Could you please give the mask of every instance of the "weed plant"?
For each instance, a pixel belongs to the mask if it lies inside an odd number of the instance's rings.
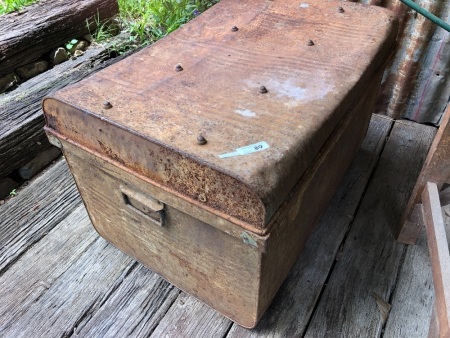
[[[118,0],[120,12],[120,20],[125,30],[128,31],[138,44],[145,45],[157,40],[175,30],[219,1],[217,0]]]
[[[131,37],[130,43],[139,46],[146,45],[153,42],[175,30],[219,1],[220,0],[118,0],[119,10],[119,14],[118,19],[123,29],[129,33]],[[0,14],[6,13],[18,10],[30,4],[37,2],[37,0],[0,0]],[[98,17],[91,19],[96,21],[97,30],[91,34],[96,42],[103,42],[111,37],[108,24],[100,23]]]
[[[37,2],[37,0],[0,0],[0,15],[19,10],[26,6],[31,4]]]

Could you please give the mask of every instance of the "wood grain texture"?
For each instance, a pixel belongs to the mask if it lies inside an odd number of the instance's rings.
[[[123,56],[111,59],[108,50],[113,44],[120,45],[124,43],[124,36],[120,36],[107,45],[89,48],[84,54],[75,60],[71,60],[56,66],[52,69],[31,79],[12,92],[0,96],[0,177],[6,176],[15,169],[28,162],[40,151],[48,147],[49,143],[43,131],[44,119],[41,107],[42,98],[51,92],[76,82],[101,69],[121,59]]]
[[[2,301],[0,305],[0,316],[1,320],[0,331],[1,336],[12,336],[15,331],[11,331],[11,327],[34,303],[40,299],[55,282],[83,253],[98,237],[92,229],[84,209],[80,204],[68,217],[59,223],[58,227],[52,230],[42,241],[38,243],[26,253],[0,277],[0,294]],[[28,325],[24,325],[23,330],[32,330]]]
[[[79,322],[90,316],[110,295],[121,284],[123,279],[134,265],[134,261],[100,238],[93,230],[84,208],[80,206],[68,218],[32,248],[15,264],[6,271],[1,278],[2,320],[0,336],[5,337],[50,337],[71,335]]]
[[[88,317],[79,322],[74,334],[80,337],[148,337],[154,330],[176,298],[179,295],[180,291],[157,275],[142,265],[136,263],[135,267],[125,277],[120,285],[97,310]]]
[[[322,295],[306,333],[306,337],[356,337],[362,334],[366,337],[376,337],[380,335],[384,323],[380,315],[376,300],[380,299],[388,302],[395,286],[398,271],[405,245],[396,242],[391,234],[390,226],[398,222],[426,154],[434,135],[434,128],[416,125],[409,122],[396,122],[359,209],[353,225],[344,244],[342,259],[337,262]]]
[[[385,337],[399,337],[418,338],[427,337],[429,326],[430,317],[434,306],[434,290],[429,256],[424,228],[423,228],[416,244],[408,246],[403,264],[401,268],[395,290],[392,299],[392,308],[386,326],[384,334]]]
[[[416,205],[420,203],[422,192],[427,182],[435,182],[440,191],[444,183],[450,183],[450,104],[444,113],[441,125],[438,130],[426,158],[408,202],[400,222],[394,226],[394,230],[397,236],[399,241],[409,244],[414,244],[419,234],[420,230],[421,224],[413,221],[414,215],[414,209]]]
[[[21,255],[42,238],[80,204],[81,200],[77,191],[72,177],[64,160],[60,160],[40,176],[30,183],[28,187],[18,193],[18,195],[0,207],[0,275]]]
[[[427,235],[427,239],[432,267],[433,282],[435,291],[436,305],[436,311],[439,333],[441,337],[450,337],[450,264],[449,243],[446,235],[446,231],[441,208],[437,183],[427,182],[422,193],[422,199],[424,219]]]
[[[350,168],[316,229],[307,242],[306,246],[299,259],[292,269],[273,302],[257,327],[253,330],[247,330],[234,324],[227,337],[277,337],[281,338],[301,336],[306,329],[310,317],[329,273],[338,254],[341,243],[354,217],[359,202],[372,172],[379,159],[380,154],[393,121],[389,118],[373,115],[366,137]]]
[[[159,324],[151,336],[153,338],[165,337],[168,338],[186,337],[195,338],[224,337],[229,328],[232,324],[232,322],[201,302],[185,293],[181,293],[175,302]]]
[[[32,62],[53,49],[62,45],[71,39],[76,38],[95,30],[97,15],[100,22],[110,18],[118,13],[117,1],[111,0],[68,0],[64,1],[54,0],[45,0],[17,12],[1,16],[0,37],[0,77],[12,72],[15,68]],[[86,25],[86,20],[90,21],[90,27]]]

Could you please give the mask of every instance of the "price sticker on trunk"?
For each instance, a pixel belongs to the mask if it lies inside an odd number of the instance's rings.
[[[243,147],[239,148],[232,152],[219,155],[220,158],[226,158],[230,157],[239,156],[250,154],[252,153],[261,151],[269,148],[269,146],[265,141],[261,141],[263,142],[260,142]]]

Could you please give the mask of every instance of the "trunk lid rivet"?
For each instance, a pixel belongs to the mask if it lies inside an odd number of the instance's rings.
[[[201,135],[200,134],[197,138],[197,143],[200,145],[205,145],[207,142],[207,140]]]
[[[258,91],[259,93],[264,94],[268,92],[267,88],[265,86],[261,86]]]
[[[342,8],[344,7],[338,7],[338,12],[343,13],[346,11]]]
[[[104,101],[103,103],[103,107],[104,109],[108,109],[112,108],[112,104],[108,101]]]
[[[307,43],[308,46],[314,46],[315,45],[313,41],[314,40],[309,40]]]
[[[178,72],[183,71],[183,67],[179,64],[178,63],[175,67],[175,70]]]
[[[231,31],[236,32],[240,29],[236,26],[233,26],[231,29]]]

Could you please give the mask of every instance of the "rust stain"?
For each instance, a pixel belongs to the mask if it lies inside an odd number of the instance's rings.
[[[398,0],[376,0],[366,1],[362,0],[357,2],[384,7],[393,11],[399,21],[398,42],[390,62],[387,67],[383,83],[380,89],[376,112],[396,119],[404,117],[420,122],[428,122],[437,124],[445,109],[448,99],[448,91],[449,85],[443,86],[425,86],[430,80],[432,69],[436,62],[435,60],[440,58],[441,47],[432,42],[441,40],[445,34],[434,24],[412,10]],[[444,19],[450,16],[450,5],[447,1],[433,0],[427,0],[420,3],[428,11]],[[442,62],[442,73],[448,73],[450,58],[446,57]]]

